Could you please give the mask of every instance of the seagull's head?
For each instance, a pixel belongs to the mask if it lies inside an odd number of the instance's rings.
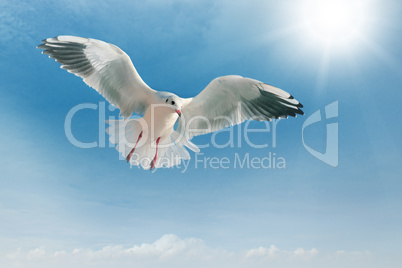
[[[158,92],[161,98],[161,102],[166,105],[167,105],[173,109],[171,110],[178,114],[178,116],[181,116],[181,110],[183,103],[181,98],[176,95],[172,93],[166,92]]]

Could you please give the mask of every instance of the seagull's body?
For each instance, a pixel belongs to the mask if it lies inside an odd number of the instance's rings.
[[[288,93],[280,89],[253,79],[236,76],[226,76],[216,78],[201,92],[193,98],[182,98],[170,92],[160,92],[152,89],[141,79],[128,55],[116,46],[99,40],[70,36],[57,36],[59,37],[45,39],[39,48],[44,49],[43,53],[61,63],[61,67],[83,79],[85,83],[92,87],[105,97],[109,102],[119,108],[124,120],[109,121],[110,126],[107,131],[111,136],[110,141],[117,144],[116,148],[132,165],[140,165],[144,168],[168,167],[180,164],[181,160],[191,158],[184,145],[197,153],[199,149],[189,141],[194,136],[209,133],[251,119],[262,121],[280,117],[295,116],[303,113],[299,108],[303,106]],[[134,113],[144,116],[136,119],[127,119]],[[174,129],[176,121],[179,121],[178,128]]]

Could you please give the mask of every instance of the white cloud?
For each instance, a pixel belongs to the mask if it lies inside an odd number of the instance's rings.
[[[366,253],[348,252],[341,250],[331,253],[322,254],[315,248],[308,250],[301,248],[293,250],[283,250],[273,245],[266,247],[262,246],[239,252],[232,252],[222,249],[208,247],[203,240],[195,238],[186,238],[182,239],[173,234],[167,234],[152,243],[144,243],[127,247],[120,245],[110,245],[97,249],[82,249],[78,248],[67,250],[49,250],[44,247],[40,247],[28,250],[18,249],[8,254],[0,255],[0,267],[39,267],[43,268],[50,267],[107,267],[173,267],[230,267],[234,268],[239,267],[300,267],[306,265],[306,267],[318,267],[323,260],[342,260],[342,258],[349,260],[351,256],[370,256]]]
[[[310,249],[312,250],[306,250],[302,248],[299,248],[294,251],[295,256],[299,257],[306,260],[314,257],[318,255],[318,250],[315,248]]]
[[[285,250],[281,250],[274,245],[272,245],[268,248],[262,246],[248,250],[245,254],[245,258],[254,259],[260,258],[260,259],[283,260],[288,260],[286,261],[299,260],[306,261],[318,256],[319,252],[315,247],[309,250],[302,248],[297,248],[296,250],[292,251]]]
[[[255,257],[262,257],[267,256],[272,258],[276,256],[274,255],[279,252],[279,250],[276,246],[272,245],[268,248],[262,247],[260,247],[253,249],[248,250],[245,255],[246,258]]]
[[[99,259],[109,259],[125,257],[135,259],[142,259],[146,258],[155,259],[168,259],[177,256],[190,256],[196,254],[207,254],[214,251],[205,246],[203,240],[192,238],[181,239],[177,236],[173,234],[166,234],[152,244],[146,243],[126,248],[122,246],[106,246],[98,250],[86,249],[75,249],[71,252],[73,256],[84,258]]]

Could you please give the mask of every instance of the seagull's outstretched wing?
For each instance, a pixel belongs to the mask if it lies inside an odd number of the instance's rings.
[[[287,116],[296,116],[296,114],[304,114],[300,108],[303,107],[292,95],[280,89],[256,80],[239,76],[224,76],[215,79],[201,92],[196,97],[188,99],[184,99],[184,104],[182,108],[182,118],[179,124],[179,131],[182,131],[185,123],[186,134],[189,139],[194,136],[216,131],[228,126],[238,124],[248,119],[259,120],[270,120],[276,118],[287,118]]]
[[[99,40],[70,36],[60,36],[43,40],[43,43],[37,47],[45,50],[41,53],[47,54],[58,62],[62,64],[61,68],[82,78],[86,84],[92,87],[105,97],[109,102],[119,108],[123,117],[129,117],[133,112],[142,115],[152,100],[155,91],[150,88],[141,78],[137,72],[129,57],[126,53],[116,46]]]

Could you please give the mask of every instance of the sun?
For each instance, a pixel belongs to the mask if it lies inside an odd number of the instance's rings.
[[[366,17],[366,8],[364,5],[364,0],[308,0],[310,1],[305,1],[302,10],[302,22],[303,26],[311,38],[324,44],[333,46],[334,45],[351,45],[363,31]]]

